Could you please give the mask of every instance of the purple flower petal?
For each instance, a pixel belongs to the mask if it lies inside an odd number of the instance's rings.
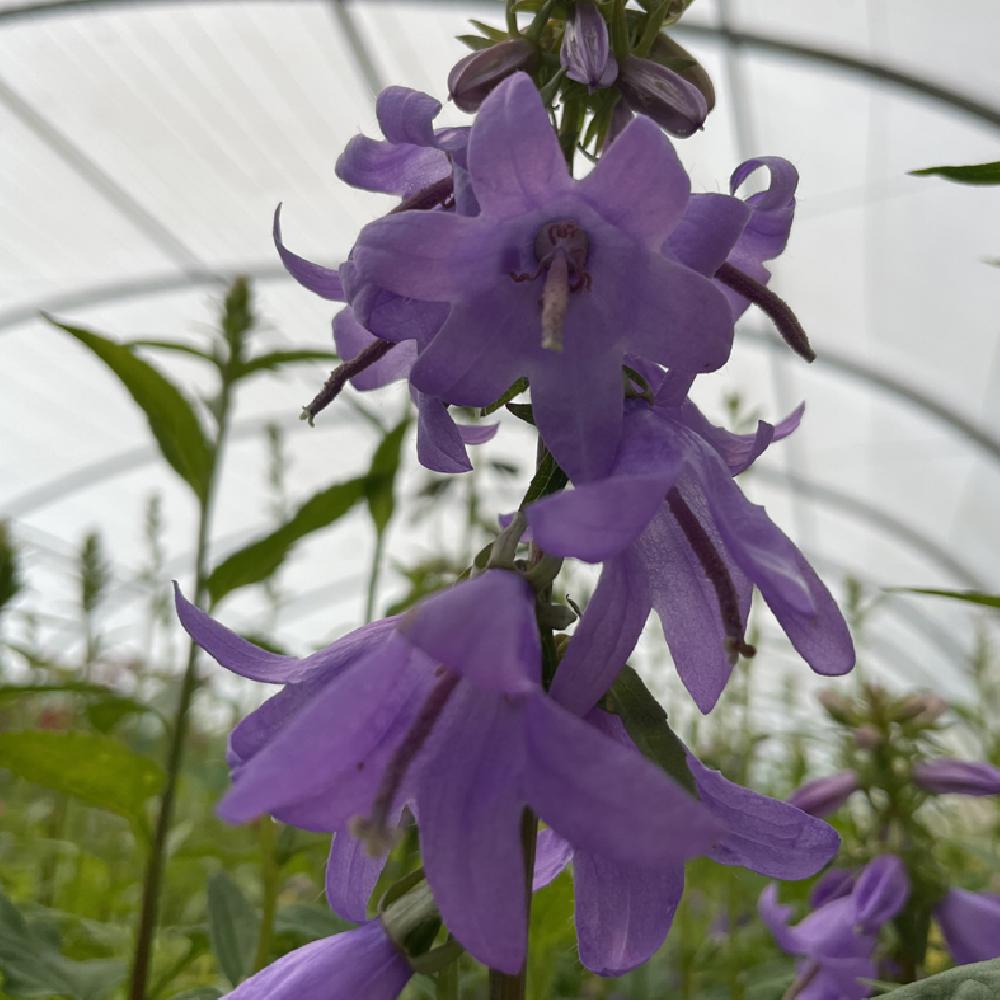
[[[575,917],[581,963],[587,968],[601,976],[618,976],[644,963],[664,941],[683,892],[683,866],[679,864],[660,870],[650,870],[619,864],[586,852],[577,852],[574,859]]]
[[[460,684],[439,720],[421,757],[418,793],[422,853],[427,876],[444,922],[467,950],[483,964],[511,973],[518,971],[524,959],[527,937],[524,868],[520,831],[523,803],[518,794],[518,777],[527,764],[519,734],[518,706],[467,684]]]
[[[593,171],[579,182],[578,191],[603,218],[632,236],[648,248],[658,248],[682,217],[690,194],[690,181],[672,145],[650,119],[642,117],[632,120],[600,158]]]
[[[357,391],[368,391],[380,388],[407,376],[417,356],[417,345],[412,341],[407,341],[393,347],[380,359],[349,381]],[[333,337],[338,354],[344,361],[354,358],[378,339],[361,324],[351,308],[347,307],[336,314],[333,321]]]
[[[468,295],[471,290],[489,288],[502,271],[499,245],[488,236],[495,225],[480,217],[472,218],[436,211],[406,211],[384,217],[366,225],[359,235],[352,260],[360,277],[400,296],[411,296],[426,301],[452,301]]]
[[[451,169],[447,156],[438,149],[392,142],[381,142],[357,134],[348,143],[335,165],[336,176],[349,185],[364,190],[408,197],[449,176]]]
[[[770,877],[793,880],[812,876],[831,860],[839,849],[840,837],[832,827],[792,806],[729,781],[721,773],[709,769],[689,753],[688,762],[702,801],[716,817],[726,823],[727,829],[708,855],[721,864],[745,867]]]
[[[799,809],[816,817],[825,816],[839,809],[860,786],[857,774],[850,770],[810,780],[801,786],[789,797],[788,802]]]
[[[338,269],[324,267],[297,255],[286,248],[281,240],[280,217],[281,204],[275,208],[273,224],[273,239],[281,261],[291,277],[301,285],[324,299],[336,301],[345,301],[345,292]]]
[[[467,445],[477,445],[485,443],[493,439],[499,430],[499,423],[456,424],[461,440]]]
[[[955,963],[960,965],[1000,958],[1000,895],[989,893],[976,893],[961,889],[951,889],[933,911]]]
[[[856,879],[854,873],[847,869],[839,868],[830,868],[815,884],[810,894],[810,905],[817,910],[828,902],[852,894]]]
[[[925,790],[935,794],[960,794],[973,796],[1000,795],[1000,769],[986,762],[971,762],[948,759],[938,759],[919,763],[913,769],[913,782]]]
[[[385,865],[388,852],[373,857],[363,842],[346,831],[337,831],[333,838],[326,867],[325,880],[326,898],[331,909],[339,916],[352,922],[361,923],[367,919],[368,903]]]
[[[609,86],[613,83],[618,71],[617,61],[610,51],[607,23],[592,0],[577,0],[572,20],[567,20],[559,58],[569,78],[592,89]]]
[[[417,437],[417,454],[421,465],[432,471],[443,473],[458,473],[471,471],[472,466],[465,449],[465,444],[457,426],[449,414],[446,406],[441,400],[413,390],[418,410]]]
[[[437,145],[433,123],[442,108],[441,103],[426,93],[399,86],[391,86],[382,90],[376,101],[376,113],[380,128],[386,140],[392,143],[404,143],[429,147]]]
[[[550,828],[540,830],[537,837],[533,877],[533,891],[537,891],[550,883],[566,868],[573,856],[573,848],[567,841]]]
[[[355,929],[310,943],[287,954],[226,994],[227,1000],[355,1000],[362,997],[366,1000],[394,1000],[402,991],[412,974],[409,964],[385,933],[380,921],[375,920]]]
[[[572,183],[555,134],[538,92],[530,77],[524,73],[517,73],[503,81],[484,101],[475,120],[469,140],[468,161],[473,186],[483,214],[504,216],[547,207],[554,195],[570,188]]]
[[[779,157],[759,157],[747,161],[736,168],[730,180],[730,190],[733,195],[749,176],[762,166],[770,172],[770,183],[767,189],[751,196],[745,201],[752,214],[737,246],[732,262],[738,267],[742,263],[756,263],[776,257],[783,251],[786,245],[795,210],[795,193],[799,175],[791,162]]]
[[[720,833],[720,826],[705,807],[639,753],[561,708],[547,696],[536,696],[525,699],[526,734],[529,758],[534,764],[523,777],[528,803],[540,818],[573,844],[576,850],[594,853],[626,864],[663,868],[705,851]]]
[[[264,650],[226,628],[186,600],[175,582],[175,605],[179,620],[192,639],[224,668],[250,679],[274,684],[296,683],[306,679],[315,671],[334,671],[344,669],[385,641],[395,626],[396,619],[391,618],[371,623],[353,631],[326,648],[301,659]]]
[[[683,214],[663,245],[663,252],[675,258],[682,264],[710,278],[726,260],[750,217],[750,209],[739,199],[724,195],[710,193],[693,195],[687,200]]]
[[[534,611],[534,596],[527,582],[515,573],[495,568],[428,598],[407,614],[399,627],[408,642],[442,665],[487,690],[511,693],[535,690],[540,682],[541,651]]]
[[[643,567],[636,565],[628,553],[605,563],[598,585],[563,656],[551,688],[551,696],[570,711],[581,717],[587,714],[609,689],[633,650],[648,616],[651,605]]]
[[[866,932],[873,933],[899,913],[909,896],[910,886],[905,867],[900,859],[894,855],[886,854],[874,858],[859,875],[851,897],[856,907],[856,921]]]

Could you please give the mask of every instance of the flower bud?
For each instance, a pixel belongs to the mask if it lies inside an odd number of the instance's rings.
[[[696,87],[702,94],[705,99],[708,113],[712,111],[715,105],[715,93],[713,84],[707,72],[692,54],[666,34],[659,34],[653,44],[649,54],[650,59],[672,70]]]
[[[891,854],[876,856],[859,875],[853,893],[856,908],[857,922],[865,933],[873,933],[899,913],[910,894],[910,885],[906,870],[900,858]]]
[[[949,759],[938,759],[917,764],[913,770],[913,782],[923,789],[935,794],[961,794],[973,796],[1000,795],[1000,770],[987,762],[971,762]]]
[[[1000,896],[990,893],[976,893],[961,889],[950,889],[936,907],[934,913],[955,964],[966,965],[1000,957]]]
[[[839,773],[807,782],[794,792],[787,801],[792,805],[813,816],[822,817],[837,810],[859,786],[857,775],[852,771],[844,771]]]
[[[818,700],[831,718],[838,722],[845,723],[849,722],[853,716],[854,706],[850,699],[836,691],[828,689],[820,692]]]
[[[856,728],[853,734],[856,745],[860,748],[866,750],[871,750],[883,742],[883,738],[876,728],[866,724]]]
[[[519,71],[533,72],[539,62],[539,53],[537,45],[524,37],[508,38],[491,47],[474,51],[455,64],[448,76],[448,90],[451,99],[462,111],[475,112],[489,93],[506,78]]]
[[[708,104],[701,90],[678,73],[652,60],[630,55],[622,65],[617,84],[623,96],[633,110],[651,118],[672,136],[689,137],[701,128],[708,113]]]
[[[568,78],[585,85],[591,90],[611,86],[618,74],[618,63],[610,51],[607,23],[592,0],[577,0],[573,20],[567,21],[559,58]]]

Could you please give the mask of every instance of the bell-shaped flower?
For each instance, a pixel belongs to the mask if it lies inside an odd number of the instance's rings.
[[[870,987],[864,980],[877,978],[877,972],[873,958],[879,929],[902,909],[909,894],[909,882],[901,860],[893,855],[878,856],[859,874],[849,894],[835,895],[793,927],[790,922],[792,908],[778,903],[776,886],[772,884],[763,891],[758,906],[760,916],[784,951],[805,959],[799,966],[800,982],[807,988],[796,995],[841,1000],[862,1000],[869,995]]]
[[[469,178],[482,212],[476,218],[447,212],[404,211],[376,221],[363,229],[351,258],[357,284],[425,302],[451,305],[446,322],[420,352],[410,377],[418,390],[453,404],[483,406],[495,401],[521,376],[529,377],[534,419],[550,451],[575,482],[594,479],[608,471],[620,437],[624,390],[621,366],[626,352],[690,372],[714,371],[728,359],[732,339],[732,315],[724,295],[713,281],[659,252],[683,213],[690,191],[689,180],[668,141],[650,120],[640,116],[630,122],[585,179],[572,180],[540,97],[529,77],[518,73],[502,83],[483,104],[468,139]],[[389,337],[361,311],[358,317],[376,334]]]
[[[618,74],[618,64],[610,49],[607,22],[592,0],[577,0],[572,19],[567,21],[560,51],[560,60],[568,78],[586,86],[591,90],[611,86]]]
[[[520,832],[523,809],[528,808],[571,845],[602,857],[661,870],[711,847],[720,827],[710,811],[639,754],[619,744],[561,707],[540,689],[541,656],[532,591],[522,577],[504,570],[491,570],[428,599],[403,618],[365,627],[302,662],[269,654],[224,629],[178,595],[178,615],[193,638],[225,667],[261,680],[288,681],[288,686],[237,726],[230,740],[235,782],[219,807],[222,817],[238,823],[269,813],[294,826],[336,832],[335,848],[343,832],[365,818],[379,830],[393,825],[406,806],[417,816],[426,875],[445,923],[469,952],[489,966],[513,972],[521,966],[526,944],[526,905]],[[348,872],[360,861],[348,840],[341,859]],[[360,880],[372,877],[361,867],[355,873]]]
[[[919,787],[934,794],[959,794],[971,796],[1000,795],[1000,769],[986,762],[973,762],[942,758],[918,763],[913,767],[913,781]]]
[[[757,587],[797,651],[817,673],[832,675],[848,672],[854,664],[854,650],[848,628],[831,595],[793,543],[773,524],[763,507],[749,503],[731,477],[776,439],[791,432],[798,423],[799,410],[776,428],[761,422],[755,435],[729,436],[719,428],[703,438],[705,420],[691,405],[649,404],[637,399],[630,402],[621,444],[608,477],[541,500],[525,510],[536,543],[547,553],[604,563],[600,580],[554,682],[552,693],[573,710],[584,714],[602,697],[637,641],[651,607],[657,611],[678,673],[700,709],[708,713],[724,689],[738,654],[753,655],[744,637],[753,586]]]
[[[312,942],[285,955],[244,982],[225,996],[227,1000],[385,1000],[393,1000],[401,993],[411,977],[412,970],[404,955],[386,934],[380,920],[375,919],[355,929]]]
[[[857,774],[853,771],[847,770],[831,775],[810,780],[798,788],[788,799],[789,803],[814,816],[821,817],[826,816],[840,808],[860,786]]]
[[[1000,958],[1000,895],[992,893],[979,893],[961,889],[950,889],[935,908],[934,915],[950,952],[956,964],[961,965]]]
[[[650,869],[633,860],[623,862],[595,855],[582,847],[573,851],[575,918],[581,962],[590,970],[604,976],[619,976],[645,962],[664,941],[683,893],[684,872],[682,863],[669,868]],[[721,825],[721,832],[706,855],[721,864],[746,868],[773,878],[800,879],[816,874],[838,851],[840,838],[830,826],[779,800],[772,799],[729,781],[719,772],[709,769],[688,751],[687,760],[700,801]],[[623,746],[635,749],[619,717],[595,709],[587,719]]]

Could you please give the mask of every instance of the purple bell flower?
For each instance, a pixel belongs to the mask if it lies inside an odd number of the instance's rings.
[[[808,985],[797,995],[815,1000],[862,1000],[871,992],[863,980],[877,978],[877,970],[872,958],[879,929],[902,909],[909,894],[909,883],[902,862],[895,855],[882,855],[874,859],[859,875],[850,894],[835,895],[793,927],[790,923],[792,908],[778,903],[776,886],[772,884],[763,891],[757,908],[782,950],[805,959],[799,966],[800,981],[808,977]]]
[[[919,787],[934,794],[958,794],[974,796],[1000,795],[1000,769],[986,762],[972,762],[949,759],[937,759],[918,763],[913,770],[913,781]]]
[[[989,893],[978,893],[960,889],[950,889],[933,912],[956,965],[962,965],[1000,958],[1000,895]]]
[[[591,90],[611,86],[618,74],[618,64],[610,50],[607,23],[592,0],[577,0],[572,20],[567,21],[560,53],[560,60],[568,78],[585,85]]]
[[[527,936],[520,829],[521,813],[526,806],[567,842],[598,857],[664,870],[710,847],[720,830],[711,812],[635,751],[624,747],[556,704],[540,687],[541,658],[532,591],[521,577],[505,570],[491,570],[428,599],[404,617],[368,625],[304,660],[270,654],[239,638],[177,595],[179,619],[195,640],[224,666],[244,676],[288,685],[238,725],[229,740],[234,783],[218,810],[230,822],[243,822],[265,813],[302,828],[335,832],[333,866],[360,884],[370,883],[375,864],[363,861],[345,831],[358,831],[361,818],[376,832],[395,826],[405,807],[418,817],[426,875],[445,923],[471,954],[488,966],[514,972],[523,960]],[[345,905],[361,916],[348,886]]]
[[[446,322],[420,353],[410,376],[414,387],[449,403],[482,406],[495,401],[519,376],[529,377],[535,421],[550,451],[575,482],[596,478],[607,472],[619,440],[623,405],[622,361],[627,353],[692,372],[713,371],[727,360],[732,340],[732,314],[724,295],[710,279],[658,252],[684,212],[690,190],[688,179],[667,140],[646,117],[632,120],[587,177],[577,182],[570,177],[540,96],[528,76],[517,74],[502,83],[483,104],[468,139],[469,176],[482,213],[474,218],[445,212],[406,211],[375,221],[363,229],[353,254],[354,281],[428,303],[451,303]],[[360,314],[371,332],[389,337]]]
[[[618,452],[606,479],[537,501],[525,511],[536,542],[548,553],[604,563],[600,580],[552,686],[553,696],[583,715],[602,697],[636,643],[651,607],[657,611],[678,673],[700,709],[707,714],[724,689],[738,654],[753,654],[743,639],[754,585],[758,588],[797,651],[818,674],[844,674],[854,666],[854,649],[846,623],[829,592],[792,542],[771,522],[763,508],[749,503],[732,479],[773,441],[793,431],[802,412],[798,411],[776,427],[761,422],[755,435],[732,435],[711,426],[689,401],[677,407],[670,398],[673,389],[668,378],[658,390],[656,404],[631,399]]]
[[[850,770],[811,780],[799,787],[788,799],[789,803],[814,816],[823,817],[839,809],[860,786],[856,773]]]
[[[394,1000],[402,991],[413,973],[405,957],[386,934],[380,920],[376,919],[352,930],[310,943],[285,955],[244,982],[224,996],[229,1000],[387,1000]]]

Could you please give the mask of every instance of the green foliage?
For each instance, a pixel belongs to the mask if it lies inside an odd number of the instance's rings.
[[[125,977],[125,966],[121,961],[105,959],[74,961],[61,954],[57,944],[44,930],[31,926],[7,898],[0,892],[0,970],[3,974],[3,988],[5,993],[14,998],[70,997],[74,1000],[98,1000],[109,995]]]
[[[197,497],[203,498],[207,493],[212,463],[211,448],[200,423],[190,402],[177,387],[154,367],[137,356],[130,348],[84,328],[61,323],[50,317],[46,317],[52,325],[70,335],[107,365],[143,412],[164,459],[191,488]]]
[[[79,731],[62,732],[35,730],[0,733],[0,766],[25,779],[128,819],[138,832],[145,828],[144,806],[148,799],[160,792],[164,778],[162,770],[155,762],[136,753],[123,743],[106,735]]]
[[[20,593],[23,586],[20,575],[18,553],[11,537],[8,522],[0,520],[0,611]]]
[[[938,176],[954,182],[976,185],[995,185],[1000,184],[1000,161],[993,161],[984,163],[968,165],[955,165],[933,166],[908,172],[914,176]]]
[[[959,967],[914,983],[903,986],[882,995],[885,1000],[994,1000],[1000,993],[1000,959]]]
[[[213,950],[222,971],[234,987],[251,972],[257,943],[260,923],[259,917],[235,882],[223,871],[218,871],[210,878],[207,889],[209,934]]]
[[[640,751],[675,781],[692,793],[696,794],[695,784],[687,764],[685,748],[670,726],[665,711],[633,669],[626,666],[617,677],[608,696],[611,710],[621,718],[629,735]]]
[[[85,615],[93,614],[99,606],[111,580],[110,566],[105,557],[100,535],[96,532],[88,532],[85,536],[81,547],[79,563],[80,569],[80,607]]]
[[[205,583],[212,603],[217,603],[234,590],[259,582],[271,576],[283,562],[295,545],[305,536],[328,526],[345,515],[367,495],[367,477],[358,477],[323,489],[301,505],[288,521],[275,530],[231,554],[212,570]]]
[[[301,349],[291,349],[268,352],[242,362],[234,373],[236,378],[241,379],[263,372],[274,371],[288,364],[319,361],[337,361],[337,356],[334,352],[327,350]]]
[[[85,709],[86,715],[94,727],[102,732],[108,732],[126,717],[139,714],[150,713],[162,718],[155,708],[136,699],[120,694],[113,689],[102,685],[82,681],[50,684],[0,685],[0,705],[7,701],[64,694],[75,694],[89,699]]]
[[[365,480],[365,497],[370,515],[375,526],[376,532],[380,535],[384,532],[395,511],[395,482],[400,465],[402,443],[409,425],[409,420],[405,419],[383,437],[374,454],[368,474]]]
[[[990,594],[967,590],[953,590],[929,588],[893,588],[894,592],[918,594],[943,597],[987,607],[1000,608],[1000,595]]]

